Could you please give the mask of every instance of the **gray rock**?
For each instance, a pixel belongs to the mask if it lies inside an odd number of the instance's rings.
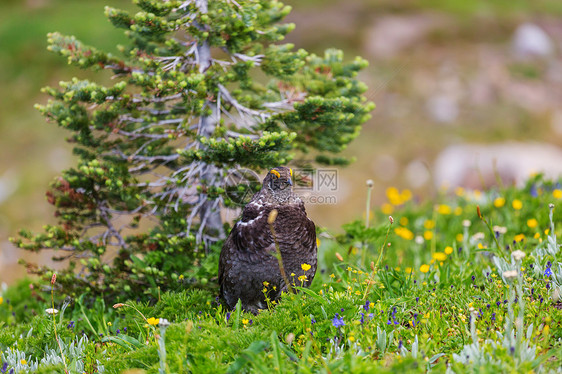
[[[562,175],[562,149],[547,143],[532,142],[528,143],[516,142],[506,142],[493,144],[459,144],[450,146],[440,153],[434,162],[434,181],[437,187],[445,186],[449,188],[462,187],[477,189],[485,188],[496,184],[496,177],[499,176],[505,184],[515,183],[520,186],[534,173],[543,172],[547,178],[552,179],[557,178]]]
[[[554,50],[553,44],[550,38],[543,29],[536,25],[531,23],[524,23],[517,28],[514,35],[512,43],[513,50],[516,55],[522,57],[538,56],[545,57],[553,54]]]

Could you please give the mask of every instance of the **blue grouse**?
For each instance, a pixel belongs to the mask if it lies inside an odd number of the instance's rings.
[[[292,169],[285,167],[276,167],[269,171],[263,182],[262,188],[243,209],[241,218],[234,226],[224,244],[220,255],[218,276],[220,287],[220,296],[229,308],[233,309],[240,298],[243,310],[256,314],[261,309],[267,308],[266,298],[264,294],[264,286],[271,301],[277,301],[282,293],[288,290],[284,277],[281,273],[280,266],[276,253],[276,242],[279,249],[286,278],[291,284],[308,287],[314,278],[317,266],[317,246],[315,224],[307,216],[303,201],[293,192]],[[269,214],[275,210],[277,214],[274,220]],[[271,222],[273,230],[269,227]]]

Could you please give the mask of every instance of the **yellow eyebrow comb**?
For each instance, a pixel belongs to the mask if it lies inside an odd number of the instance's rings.
[[[270,173],[274,175],[278,178],[280,178],[280,174],[277,170],[273,169],[269,171],[271,172]]]

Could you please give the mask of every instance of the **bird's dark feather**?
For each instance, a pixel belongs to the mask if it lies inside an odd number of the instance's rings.
[[[307,279],[302,285],[309,286],[313,279],[317,264],[317,251],[315,225],[307,216],[303,202],[295,195],[285,202],[279,203],[265,198],[263,193],[258,193],[244,209],[240,221],[235,224],[223,246],[219,261],[219,280],[221,297],[229,308],[234,308],[239,298],[245,310],[255,313],[260,309],[267,308],[263,292],[264,282],[268,283],[269,298],[277,301],[282,291],[288,290],[279,269],[278,260],[275,255],[275,241],[268,222],[269,214],[273,209],[277,209],[277,217],[273,225],[276,239],[280,250],[285,272],[290,282],[301,285],[297,278],[306,272],[301,268],[301,264],[308,264],[312,267],[306,271]]]

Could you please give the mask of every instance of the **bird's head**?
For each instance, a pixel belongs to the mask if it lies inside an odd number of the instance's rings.
[[[292,169],[285,167],[276,167],[270,170],[264,179],[263,184],[263,189],[266,190],[275,197],[275,199],[281,202],[285,200],[292,195],[292,188],[293,184],[292,179]]]

